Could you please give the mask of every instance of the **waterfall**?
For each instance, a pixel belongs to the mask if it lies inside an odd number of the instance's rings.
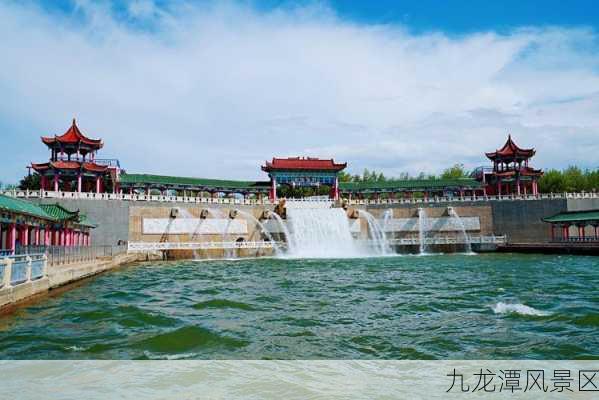
[[[254,222],[260,229],[263,234],[267,237],[267,239],[273,243],[273,246],[275,255],[281,254],[280,253],[280,248],[279,246],[270,233],[260,221],[253,215],[247,212],[238,209],[234,210],[239,214]]]
[[[288,203],[287,212],[287,217],[290,227],[291,237],[288,255],[292,257],[305,258],[348,258],[365,256],[358,246],[351,233],[348,217],[342,208],[324,208],[294,207]]]
[[[427,228],[427,214],[425,208],[418,208],[418,225],[419,247],[419,253],[422,255],[427,254],[426,234]]]
[[[283,220],[276,212],[272,212],[271,215],[278,223],[280,227],[284,234],[286,243],[287,245],[287,251],[292,253],[294,250],[295,246],[294,239],[291,235],[288,228],[287,227]]]
[[[377,254],[382,255],[387,255],[391,253],[391,251],[387,237],[385,232],[378,221],[374,217],[373,215],[366,211],[362,210],[358,210],[359,215],[364,217],[367,220],[369,236],[372,241]]]
[[[469,235],[467,233],[463,222],[453,207],[448,207],[448,213],[455,221],[458,228],[460,232],[463,236],[465,245],[465,252],[468,254],[472,254],[472,248]]]
[[[187,209],[180,207],[176,207],[176,208],[183,218],[188,219],[193,219],[194,217]],[[198,232],[203,221],[201,220],[200,219],[192,232],[189,236],[191,241],[192,243],[194,239]],[[198,255],[196,249],[192,250],[193,258],[194,260],[198,259]]]

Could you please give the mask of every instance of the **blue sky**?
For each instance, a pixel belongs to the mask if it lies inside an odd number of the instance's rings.
[[[80,128],[90,136],[104,138],[106,145],[100,156],[118,157],[129,171],[209,177],[260,179],[259,163],[273,156],[305,155],[331,157],[348,162],[352,173],[369,167],[395,176],[405,171],[434,173],[458,161],[470,168],[485,163],[483,153],[502,145],[509,131],[522,146],[536,146],[535,165],[546,168],[575,164],[592,168],[599,166],[599,60],[597,28],[598,10],[593,1],[360,1],[299,2],[279,1],[176,2],[140,0],[114,2],[57,0],[0,3],[0,39],[5,57],[0,72],[0,86],[6,100],[0,103],[0,146],[3,150],[0,182],[16,182],[30,161],[44,161],[48,155],[38,136],[63,133],[72,117],[78,117]]]

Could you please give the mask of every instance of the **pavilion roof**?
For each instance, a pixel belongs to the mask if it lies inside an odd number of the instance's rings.
[[[91,162],[67,161],[60,160],[58,161],[52,161],[45,163],[38,163],[40,164],[33,163],[31,164],[32,168],[38,172],[44,171],[50,169],[57,169],[78,170],[80,169],[91,172],[105,172],[108,168],[108,166],[96,164]]]
[[[90,227],[97,227],[89,220],[86,215],[80,213],[79,210],[75,211],[71,211],[57,203],[53,204],[41,204],[40,206],[48,215],[52,216],[54,220],[61,221],[71,221],[79,225]]]
[[[21,214],[36,217],[42,219],[52,221],[56,219],[49,214],[41,207],[28,201],[23,200],[7,196],[0,195],[0,210],[5,211],[11,212],[17,214]]]
[[[506,142],[503,147],[495,151],[496,152],[485,153],[488,158],[492,160],[510,159],[513,158],[526,159],[534,156],[535,152],[534,148],[527,149],[521,148],[515,144],[510,135],[509,134]]]
[[[307,157],[293,157],[289,158],[273,158],[271,162],[267,161],[263,167],[262,165],[262,170],[267,172],[275,170],[291,170],[314,171],[320,170],[331,171],[342,171],[347,165],[347,163],[335,163],[333,159],[322,159]]]
[[[79,129],[76,123],[76,119],[73,119],[71,127],[62,135],[56,135],[52,137],[41,137],[42,141],[47,145],[51,147],[57,144],[69,144],[73,145],[78,144],[83,144],[88,146],[95,150],[99,149],[103,147],[103,143],[101,139],[92,139],[85,136]]]
[[[578,222],[599,221],[599,209],[594,209],[592,210],[580,211],[562,212],[557,214],[550,217],[543,218],[543,221],[551,223],[574,223]]]

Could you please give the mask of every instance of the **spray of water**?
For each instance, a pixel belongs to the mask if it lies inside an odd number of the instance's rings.
[[[386,233],[376,218],[370,213],[364,210],[358,210],[359,215],[365,218],[367,222],[369,236],[372,241],[375,250],[378,255],[389,255],[391,251],[388,239],[387,238]]]
[[[239,214],[243,216],[253,222],[259,227],[261,231],[267,238],[267,239],[273,243],[273,246],[275,255],[280,255],[281,251],[280,247],[266,228],[260,221],[251,214],[242,210],[236,209],[235,211]]]
[[[462,220],[457,213],[453,207],[448,207],[448,213],[455,221],[457,227],[464,240],[465,246],[465,252],[468,254],[473,254],[470,238],[466,231],[465,226]]]
[[[425,208],[418,208],[418,218],[419,250],[419,255],[423,255],[427,254],[428,247],[426,241],[427,237],[426,233],[428,228],[427,219],[427,214]]]

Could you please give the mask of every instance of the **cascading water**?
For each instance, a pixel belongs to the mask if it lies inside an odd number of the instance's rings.
[[[290,232],[282,218],[275,212],[271,212],[271,217],[275,219],[278,223],[280,228],[283,232],[287,245],[287,251],[292,253],[295,247],[294,239],[290,233]]]
[[[418,208],[418,226],[419,248],[419,254],[423,255],[427,254],[426,232],[428,227],[427,222],[427,214],[425,208]]]
[[[274,239],[270,233],[262,223],[253,215],[247,212],[238,209],[234,210],[239,214],[254,222],[259,227],[262,232],[267,238],[267,239],[273,243],[273,246],[275,255],[281,254],[280,253],[280,247]]]
[[[381,255],[387,255],[391,253],[391,250],[387,238],[386,233],[377,220],[372,214],[366,211],[362,210],[358,210],[359,215],[364,217],[366,219],[368,226],[368,230],[371,241],[372,240],[373,244],[376,254]]]
[[[468,254],[473,254],[470,238],[466,231],[465,226],[462,220],[457,213],[453,207],[448,207],[448,213],[451,218],[455,221],[458,228],[460,232],[463,237],[465,245],[465,252]]]
[[[341,258],[362,257],[366,255],[361,250],[352,236],[348,218],[345,211],[341,208],[318,208],[296,207],[288,203],[287,208],[287,219],[289,223],[292,241],[288,253],[289,257],[308,258]]]
[[[183,218],[187,219],[191,219],[195,218],[187,209],[179,207],[177,207],[178,212]],[[190,235],[190,241],[193,242],[196,236],[200,229],[203,220],[200,219]],[[198,256],[196,249],[192,250],[193,255],[193,259],[195,260],[199,257]]]

